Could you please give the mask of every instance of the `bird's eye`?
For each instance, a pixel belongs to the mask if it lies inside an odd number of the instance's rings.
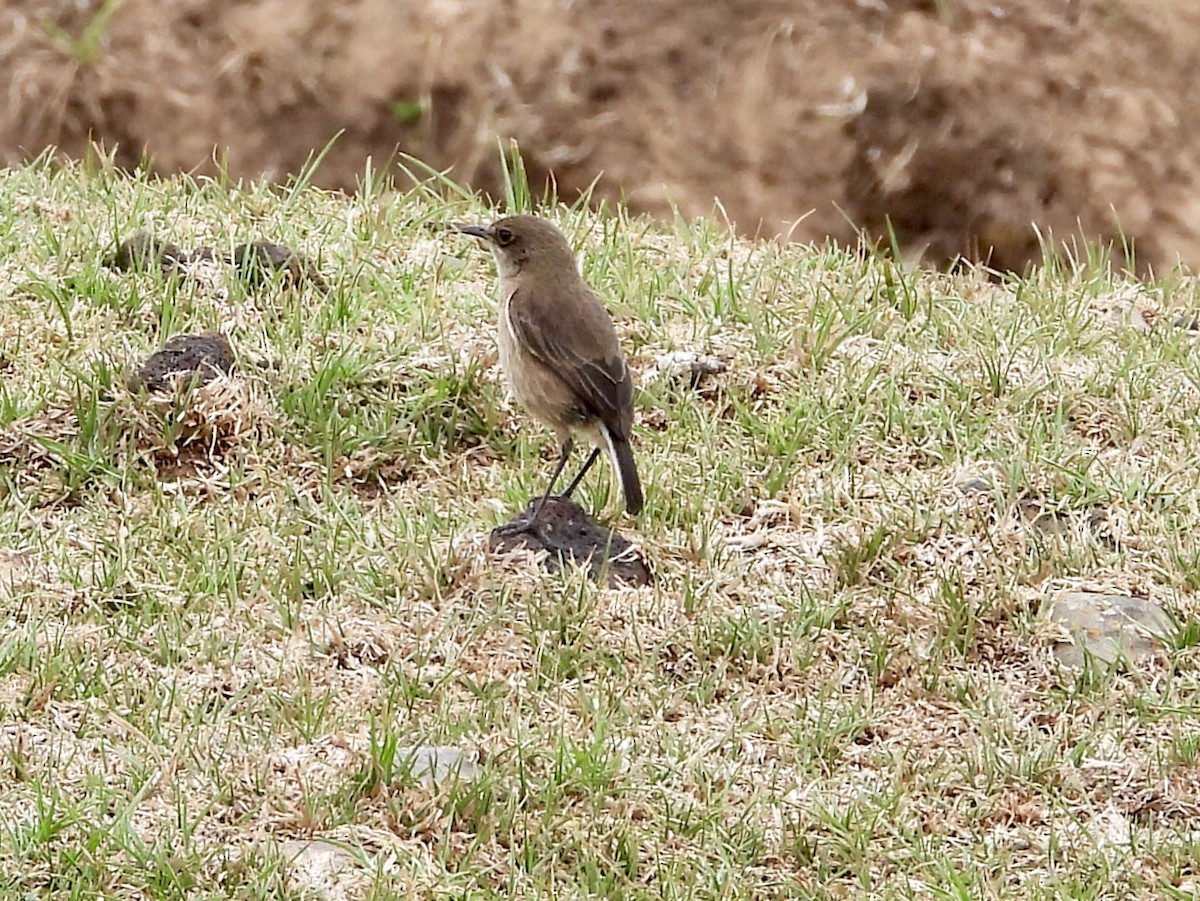
[[[506,228],[502,228],[496,231],[496,236],[498,243],[502,246],[506,246],[512,243],[515,237],[512,231]]]

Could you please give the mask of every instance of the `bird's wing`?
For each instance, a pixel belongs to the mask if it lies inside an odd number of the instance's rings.
[[[628,437],[632,427],[633,389],[629,368],[620,348],[611,319],[599,301],[577,307],[569,313],[564,313],[561,306],[556,310],[535,307],[530,296],[522,297],[523,291],[518,288],[509,303],[509,321],[515,336],[522,346],[567,384],[587,410],[596,415],[616,437]],[[533,323],[538,312],[547,317],[558,316],[561,321],[552,335]]]

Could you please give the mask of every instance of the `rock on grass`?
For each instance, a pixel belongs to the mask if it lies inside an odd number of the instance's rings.
[[[222,374],[229,374],[235,365],[233,351],[228,338],[218,333],[206,333],[199,335],[181,335],[173,337],[158,351],[151,355],[130,379],[130,388],[136,390],[142,388],[152,391],[168,389],[177,376],[191,376],[197,385],[205,383]]]
[[[311,285],[321,292],[328,292],[328,285],[315,264],[307,257],[283,245],[266,241],[259,241],[238,245],[233,251],[232,262],[238,277],[249,284],[256,285],[268,284],[281,272],[284,285],[288,287],[301,287]]]
[[[577,503],[562,497],[551,497],[546,500],[536,527],[529,527],[537,499],[531,500],[529,505],[516,519],[491,531],[488,544],[490,550],[501,553],[522,549],[546,552],[541,559],[542,566],[552,572],[560,571],[565,562],[582,567],[594,581],[606,580],[609,586],[621,585],[644,586],[650,584],[652,576],[648,565],[632,543],[615,532],[596,523]]]

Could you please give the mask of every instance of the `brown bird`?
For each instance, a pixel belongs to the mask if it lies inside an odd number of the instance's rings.
[[[574,434],[583,434],[594,446],[593,452],[562,496],[568,498],[605,448],[621,486],[627,512],[636,516],[642,509],[644,500],[629,441],[633,419],[633,382],[612,321],[604,305],[584,282],[567,239],[553,223],[534,215],[517,215],[498,220],[489,226],[455,225],[456,231],[481,239],[495,257],[500,283],[498,328],[500,359],[514,397],[533,415],[554,429],[562,452],[547,489],[532,513],[534,524],[572,452]]]

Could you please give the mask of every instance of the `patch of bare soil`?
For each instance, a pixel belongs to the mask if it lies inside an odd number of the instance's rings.
[[[380,164],[400,148],[474,186],[494,191],[499,183],[496,137],[518,139],[536,178],[552,174],[566,197],[597,180],[599,197],[624,197],[640,212],[709,215],[715,196],[742,232],[854,240],[854,224],[880,235],[889,219],[904,246],[936,263],[964,255],[1014,269],[1039,256],[1036,232],[1136,240],[1139,266],[1200,265],[1200,111],[1190,102],[1200,47],[1200,6],[1188,0],[856,0],[726,0],[714,3],[546,0],[397,2],[393,0],[249,0],[245,2],[124,0],[105,21],[99,0],[8,0],[0,48],[11,82],[0,98],[0,158],[14,163],[52,144],[75,156],[98,138],[131,167],[146,153],[160,171],[213,172],[223,151],[234,176],[282,178],[342,130],[317,180],[329,186],[353,188],[369,154]]]

